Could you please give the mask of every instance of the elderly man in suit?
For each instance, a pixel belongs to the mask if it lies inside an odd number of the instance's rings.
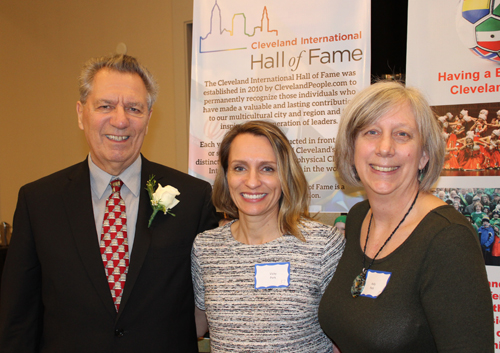
[[[157,93],[156,84],[150,73],[132,57],[123,54],[91,60],[85,65],[80,78],[80,100],[77,104],[78,124],[84,132],[90,148],[89,156],[85,161],[21,187],[14,219],[14,231],[3,274],[0,299],[0,349],[1,353],[38,352],[197,352],[193,295],[190,272],[190,251],[196,234],[217,225],[209,184],[170,168],[148,161],[140,153]],[[152,175],[157,184],[173,186],[173,195],[180,201],[167,213],[159,212],[149,224],[153,211],[146,184]]]

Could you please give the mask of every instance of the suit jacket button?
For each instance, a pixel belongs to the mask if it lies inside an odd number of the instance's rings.
[[[121,337],[125,336],[124,335],[124,330],[122,329],[116,329],[115,332],[115,336],[120,338]]]

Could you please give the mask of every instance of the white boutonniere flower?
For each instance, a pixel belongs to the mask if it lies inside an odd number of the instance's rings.
[[[148,229],[152,222],[158,211],[162,211],[165,214],[169,214],[174,216],[176,215],[169,211],[180,202],[175,197],[181,194],[176,188],[169,185],[163,187],[159,183],[155,192],[156,181],[153,174],[146,184],[146,190],[148,191],[153,211],[148,223]]]

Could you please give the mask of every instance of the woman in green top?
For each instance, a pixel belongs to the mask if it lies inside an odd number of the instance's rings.
[[[395,82],[380,82],[359,93],[343,111],[336,140],[334,162],[340,177],[347,184],[364,187],[368,200],[359,203],[350,210],[346,222],[346,247],[333,278],[321,300],[319,316],[322,328],[343,353],[440,352],[494,352],[494,337],[492,300],[478,238],[469,222],[451,206],[428,192],[440,174],[443,163],[445,147],[438,124],[428,104],[419,92]]]

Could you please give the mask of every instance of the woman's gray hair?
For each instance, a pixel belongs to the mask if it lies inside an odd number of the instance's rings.
[[[345,108],[342,114],[336,140],[334,156],[334,163],[341,179],[352,186],[362,186],[354,165],[354,150],[355,142],[359,132],[396,108],[401,107],[408,104],[415,118],[420,138],[422,149],[430,159],[423,170],[423,177],[418,188],[423,191],[428,191],[438,178],[441,172],[444,163],[445,149],[445,143],[438,123],[428,103],[421,92],[414,88],[406,87],[401,83],[394,81],[380,81],[359,92]]]
[[[117,55],[112,55],[94,58],[87,61],[83,67],[79,79],[80,102],[84,105],[92,89],[92,86],[95,75],[102,69],[107,69],[125,73],[138,74],[143,81],[147,91],[147,96],[148,110],[150,110],[156,100],[158,92],[158,86],[152,74],[141,64],[133,57],[121,54],[115,54]]]

